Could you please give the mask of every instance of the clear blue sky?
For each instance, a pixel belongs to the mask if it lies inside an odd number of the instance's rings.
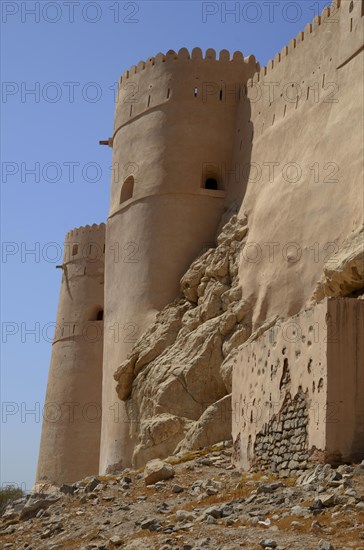
[[[263,66],[330,2],[326,0],[277,1],[203,2],[199,0],[181,1],[52,1],[9,1],[1,0],[2,131],[1,135],[2,199],[2,311],[1,397],[2,401],[1,436],[1,483],[14,482],[30,489],[34,481],[41,427],[41,411],[44,400],[51,349],[51,330],[47,332],[47,324],[55,321],[61,272],[54,267],[61,262],[61,249],[65,233],[73,227],[105,221],[108,210],[111,150],[98,144],[99,139],[106,139],[112,134],[115,83],[124,70],[156,53],[186,47],[190,50],[194,47],[235,50],[240,50],[246,55],[253,53]],[[36,335],[26,332],[36,328]]]

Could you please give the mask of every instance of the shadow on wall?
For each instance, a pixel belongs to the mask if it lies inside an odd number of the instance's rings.
[[[250,176],[254,129],[251,119],[251,103],[248,97],[247,89],[247,85],[241,85],[241,98],[236,123],[235,140],[230,169],[225,172],[223,179],[226,192],[226,204],[228,208],[234,205],[234,210],[238,212],[245,196]]]
[[[135,176],[131,175],[124,181],[121,191],[120,198],[120,204],[121,204],[132,198],[134,190],[134,177]]]

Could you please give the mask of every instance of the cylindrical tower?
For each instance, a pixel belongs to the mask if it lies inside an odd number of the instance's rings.
[[[156,313],[177,296],[181,277],[191,262],[204,247],[212,246],[217,226],[225,206],[228,180],[227,176],[236,132],[236,117],[239,100],[244,84],[256,71],[255,57],[244,58],[240,52],[236,52],[231,59],[227,50],[221,52],[218,61],[214,50],[208,49],[204,58],[200,49],[195,47],[191,55],[184,47],[177,54],[173,51],[151,58],[126,72],[121,80],[116,107],[114,133],[109,142],[113,149],[113,171],[110,212],[107,224],[105,278],[105,329],[103,383],[103,411],[100,468],[101,472],[129,466],[134,444],[129,435],[129,423],[138,420],[127,417],[124,405],[117,397],[113,375],[137,339],[151,323]]]
[[[43,422],[37,475],[37,482],[46,482],[58,484],[74,482],[92,474],[98,474],[101,421],[101,401],[103,342],[104,278],[105,224],[82,227],[71,231],[66,235],[62,279],[56,324],[43,418]]]

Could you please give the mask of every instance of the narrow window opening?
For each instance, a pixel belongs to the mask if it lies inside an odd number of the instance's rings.
[[[210,177],[206,179],[204,187],[205,189],[214,190],[218,190],[218,183],[216,179]]]
[[[120,204],[128,200],[133,197],[134,183],[134,178],[133,176],[129,176],[124,182],[121,190],[120,199]]]
[[[170,96],[170,90],[168,87],[167,94],[167,100]]]
[[[194,89],[194,97],[197,97],[198,93],[198,89],[196,86]]]
[[[103,246],[103,253],[105,253],[105,243]]]
[[[149,94],[148,99],[147,107],[148,106],[149,108],[150,104],[151,96]]]
[[[130,115],[129,115],[131,118],[132,114],[132,109],[133,105],[131,105],[130,108]]]
[[[308,101],[310,92],[310,88],[308,85],[307,92],[307,98],[306,98]]]
[[[275,115],[274,113],[272,120],[272,127],[274,125],[275,119]]]
[[[89,311],[87,315],[87,321],[99,321],[103,320],[103,310],[102,306],[98,305],[93,307]]]
[[[351,18],[350,25],[350,32],[352,32],[353,28],[353,18]]]
[[[73,335],[75,332],[76,325],[73,325]]]
[[[284,107],[284,112],[283,117],[285,117],[286,116],[287,106],[286,104]]]
[[[221,88],[219,96],[220,101],[222,101],[223,93]]]
[[[323,74],[322,83],[322,88],[324,88],[325,84],[325,73]]]
[[[74,244],[72,250],[72,256],[75,256],[78,252],[78,244]]]

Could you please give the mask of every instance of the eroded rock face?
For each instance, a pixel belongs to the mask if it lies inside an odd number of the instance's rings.
[[[198,420],[194,422],[175,451],[184,453],[188,451],[204,447],[209,447],[219,441],[229,440],[231,437],[231,394],[229,394],[224,397],[207,408]]]
[[[267,319],[252,333],[251,317],[253,304],[247,302],[238,280],[239,255],[246,243],[248,228],[246,217],[239,219],[234,215],[223,227],[217,239],[217,247],[208,250],[195,260],[181,280],[181,294],[179,298],[160,312],[152,326],[135,345],[127,361],[123,363],[115,374],[119,399],[125,400],[130,420],[130,435],[135,443],[132,465],[138,467],[157,457],[165,457],[177,452],[194,450],[231,437],[231,409],[232,373],[240,347],[255,340],[277,322],[278,316]],[[314,301],[319,301],[326,296],[360,294],[364,278],[364,267],[363,230],[346,240],[343,246],[328,262],[315,292]]]
[[[364,293],[364,230],[362,227],[359,232],[354,233],[345,240],[341,248],[332,256],[328,260],[324,268],[324,272],[316,287],[313,298],[318,303],[326,297],[335,296],[348,296],[357,291],[362,294]]]
[[[212,425],[230,398],[231,388],[231,369],[222,367],[223,362],[234,348],[247,340],[251,333],[251,306],[241,298],[242,293],[238,280],[238,260],[248,232],[247,218],[239,219],[234,215],[224,226],[217,239],[217,247],[208,250],[195,260],[181,280],[181,297],[161,311],[154,324],[135,345],[127,361],[122,364],[114,375],[119,398],[125,400],[131,421],[130,435],[136,442],[132,464],[139,466],[154,458],[171,455],[177,448],[195,449],[230,437],[231,414],[224,412],[223,423],[218,427]]]

